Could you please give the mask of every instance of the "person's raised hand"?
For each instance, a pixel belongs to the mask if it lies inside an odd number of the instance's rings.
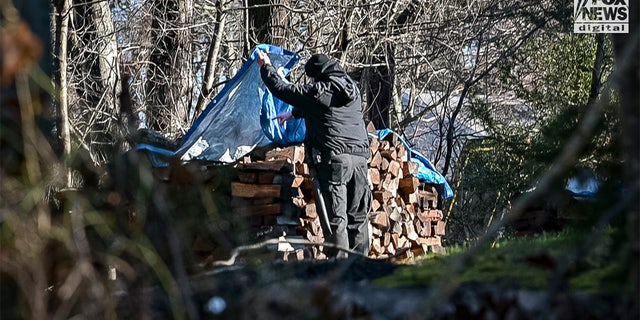
[[[291,112],[284,112],[275,116],[272,120],[278,120],[281,127],[282,126],[283,126],[286,121],[293,119],[293,116]]]
[[[259,66],[262,66],[266,64],[271,64],[270,58],[269,57],[267,53],[262,50],[258,50],[258,57],[257,62]]]

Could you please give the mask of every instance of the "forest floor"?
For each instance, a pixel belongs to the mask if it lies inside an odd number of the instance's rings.
[[[563,275],[558,274],[569,245],[578,240],[574,233],[562,232],[533,238],[507,241],[475,258],[473,263],[457,274],[451,271],[457,257],[464,253],[464,248],[454,247],[451,254],[427,257],[401,263],[355,257],[339,260],[302,261],[288,262],[279,260],[267,250],[239,259],[235,265],[216,268],[190,277],[192,291],[191,298],[199,317],[206,319],[638,319],[638,313],[633,313],[631,294],[626,285],[625,265],[603,253],[607,246],[596,248],[593,253],[574,261]],[[160,287],[148,292],[156,318],[171,318],[172,307],[171,301]],[[614,232],[607,237],[616,237]]]

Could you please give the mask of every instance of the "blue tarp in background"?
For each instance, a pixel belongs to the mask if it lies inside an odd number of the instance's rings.
[[[276,120],[270,120],[279,113],[292,110],[291,106],[272,96],[261,79],[259,67],[256,61],[259,49],[268,52],[271,62],[279,71],[284,78],[300,59],[297,54],[273,45],[261,44],[254,49],[249,59],[211,102],[190,128],[176,152],[145,144],[138,145],[135,149],[147,151],[153,165],[159,167],[168,165],[168,159],[178,157],[181,161],[198,160],[231,163],[252,151],[256,147],[271,144],[282,147],[302,143],[306,130],[303,119],[295,119],[286,122],[284,126],[280,126]],[[417,178],[422,181],[440,186],[439,193],[445,198],[453,197],[453,193],[445,178],[436,170],[426,157],[412,149],[401,136],[400,138],[409,151],[410,160],[418,163],[420,168]],[[388,134],[398,134],[388,129],[378,131],[379,138],[383,139]]]

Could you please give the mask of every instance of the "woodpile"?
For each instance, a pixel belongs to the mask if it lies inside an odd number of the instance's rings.
[[[409,153],[400,139],[393,133],[382,139],[370,138],[369,174],[373,188],[372,208],[370,214],[370,257],[383,259],[390,258],[408,258],[430,252],[440,253],[444,251],[441,238],[445,233],[445,225],[438,201],[439,197],[435,186],[421,182],[416,176],[419,169],[418,163],[409,160]],[[265,160],[252,162],[248,157],[237,164],[238,177],[231,186],[233,213],[246,217],[253,227],[274,227],[282,223],[296,226],[285,237],[302,239],[321,244],[324,240],[318,216],[312,181],[308,166],[304,161],[304,145],[269,150],[265,155]],[[283,255],[284,260],[311,258],[323,260],[322,246],[315,245],[295,248]]]

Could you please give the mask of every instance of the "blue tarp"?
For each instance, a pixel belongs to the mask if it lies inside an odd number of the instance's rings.
[[[263,44],[256,47],[248,60],[238,72],[212,101],[191,127],[183,139],[182,144],[176,153],[185,161],[194,159],[225,162],[233,162],[245,155],[258,146],[274,143],[280,145],[302,142],[304,137],[304,123],[302,119],[288,122],[286,126],[280,127],[275,120],[271,120],[277,113],[290,110],[292,107],[272,96],[260,78],[259,66],[256,61],[259,49],[267,52],[272,63],[284,77],[299,60],[299,56],[293,52],[271,45]]]
[[[384,139],[388,134],[395,134],[405,146],[409,153],[410,160],[419,164],[419,171],[416,177],[421,181],[432,184],[438,185],[440,188],[439,192],[442,194],[445,199],[453,197],[453,191],[443,175],[438,172],[427,158],[410,147],[406,140],[395,132],[389,129],[377,130],[379,140],[380,139]]]
[[[595,198],[598,192],[600,187],[600,183],[598,178],[593,172],[585,171],[580,174],[576,176],[570,178],[567,183],[566,190],[569,191],[574,198]]]
[[[261,44],[254,49],[248,60],[203,111],[183,138],[181,144],[175,152],[148,145],[137,145],[136,150],[143,150],[163,156],[151,158],[154,166],[166,166],[165,158],[178,157],[181,161],[200,160],[230,163],[234,162],[257,147],[273,143],[278,146],[283,146],[303,142],[306,127],[302,119],[288,121],[284,126],[279,126],[276,120],[270,120],[278,113],[292,110],[291,106],[272,96],[260,78],[260,71],[257,63],[258,49],[267,52],[272,63],[284,78],[299,60],[299,56],[295,53],[273,45]]]

